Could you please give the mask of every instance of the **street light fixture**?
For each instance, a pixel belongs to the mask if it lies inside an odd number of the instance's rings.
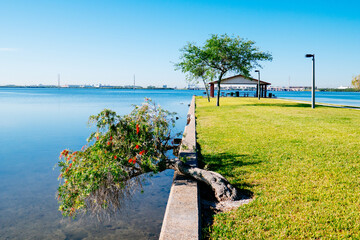
[[[315,54],[306,54],[305,57],[308,58],[312,58],[313,64],[313,75],[312,90],[312,108],[315,108]]]
[[[258,90],[257,94],[258,96],[258,100],[260,100],[260,70],[256,70],[254,71],[258,73]]]

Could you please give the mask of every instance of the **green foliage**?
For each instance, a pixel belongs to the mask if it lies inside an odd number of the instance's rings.
[[[360,187],[359,183],[360,169],[360,152],[358,143],[360,138],[360,110],[355,110],[318,106],[314,111],[310,105],[274,99],[263,99],[260,103],[257,99],[235,98],[225,98],[221,108],[215,108],[201,98],[196,98],[197,132],[198,142],[201,147],[201,153],[209,170],[218,172],[228,179],[233,185],[244,191],[251,191],[254,195],[253,201],[233,211],[215,216],[213,225],[209,228],[211,239],[360,239]]]
[[[138,178],[141,174],[149,172],[155,173],[166,169],[165,162],[167,158],[165,154],[169,146],[169,141],[172,137],[170,128],[174,127],[175,121],[173,117],[175,113],[171,113],[154,104],[151,100],[147,100],[142,106],[136,106],[129,115],[121,116],[110,110],[106,109],[97,115],[89,117],[89,122],[97,125],[97,131],[91,134],[88,140],[88,144],[80,151],[65,150],[61,152],[58,164],[60,171],[58,193],[58,198],[60,205],[59,210],[66,216],[75,216],[78,211],[91,210],[95,212],[110,208],[116,209],[120,207],[122,199],[128,196],[134,186],[133,178]]]
[[[354,88],[356,89],[360,89],[360,75],[356,75],[358,76],[354,76],[351,83]]]
[[[182,50],[183,54],[181,57],[181,62],[175,64],[175,68],[176,70],[180,70],[184,73],[186,73],[186,79],[190,82],[199,83],[199,78],[203,79],[205,83],[213,78],[213,74],[206,66],[197,56],[200,54],[201,50],[200,48],[194,45],[189,43],[189,44],[185,46]]]
[[[200,59],[202,59],[205,65],[209,67],[219,74],[224,74],[228,72],[239,73],[249,76],[252,69],[256,67],[262,67],[257,61],[272,60],[272,54],[259,51],[258,47],[254,47],[255,41],[245,40],[239,37],[230,37],[226,34],[220,36],[215,34],[210,37],[212,38],[207,40],[200,54]]]
[[[181,62],[175,64],[175,69],[181,71],[186,74],[186,80],[191,83],[199,83],[199,78],[201,79],[204,85],[208,97],[208,101],[210,101],[209,91],[208,87],[208,83],[214,80],[215,75],[215,71],[213,69],[209,68],[197,57],[202,49],[190,43],[182,49],[183,54],[181,57]]]
[[[182,54],[180,58],[181,62],[176,64],[176,69],[181,69],[183,73],[188,73],[187,78],[193,80],[202,77],[205,85],[210,80],[217,78],[219,82],[217,87],[220,87],[220,83],[224,75],[230,72],[244,75],[250,77],[250,71],[256,67],[261,67],[258,61],[271,61],[272,57],[270,53],[262,52],[255,45],[254,47],[255,42],[249,40],[245,40],[239,37],[230,37],[226,34],[222,35],[212,34],[211,38],[207,39],[203,47],[199,47],[191,43],[189,43],[181,49]],[[220,95],[218,92],[218,102]]]

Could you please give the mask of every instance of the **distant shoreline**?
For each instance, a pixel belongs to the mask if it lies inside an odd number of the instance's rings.
[[[180,90],[185,90],[181,88],[170,88],[154,87],[148,88],[138,87],[138,86],[135,88],[130,87],[114,86],[102,86],[98,87],[84,86],[71,86],[67,87],[49,86],[25,86],[11,85],[8,85],[4,86],[0,86],[0,88],[46,88],[57,89],[55,88],[64,89],[117,89],[136,90]]]
[[[64,87],[60,87],[53,85],[39,85],[41,86],[35,85],[30,86],[12,85],[2,85],[4,86],[0,86],[0,90],[2,88],[36,88],[40,89],[47,88],[56,89],[54,88],[65,89],[114,89],[135,90],[200,90],[205,91],[205,89],[193,88],[187,89],[189,88],[169,88],[150,86],[152,87],[146,87],[136,86],[135,88],[130,86],[98,86],[100,87],[92,86],[82,86],[72,85]],[[360,89],[350,88],[343,89],[333,88],[319,88],[315,90],[317,91],[315,92],[360,92]],[[233,90],[226,89],[222,89],[222,91],[250,91],[252,90],[231,89]],[[308,90],[298,91],[288,91],[291,92],[309,92],[310,90],[306,89]],[[287,91],[283,91],[267,90],[270,92],[285,92]]]

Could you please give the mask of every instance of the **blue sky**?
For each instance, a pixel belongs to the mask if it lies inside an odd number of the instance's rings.
[[[314,53],[316,57],[316,78],[318,87],[328,87],[349,86],[354,75],[360,74],[360,1],[262,1],[258,0],[248,1],[118,1],[72,1],[68,0],[56,1],[31,1],[1,0],[0,5],[0,85],[9,84],[57,84],[57,75],[61,74],[61,84],[96,84],[125,85],[132,84],[135,73],[137,85],[147,86],[151,85],[186,86],[185,77],[181,72],[174,71],[173,62],[177,62],[180,54],[178,50],[190,41],[201,45],[212,34],[228,34],[255,41],[259,49],[272,53],[274,60],[263,64],[261,72],[262,79],[278,86],[297,85],[311,85],[311,60],[304,57],[305,53]]]

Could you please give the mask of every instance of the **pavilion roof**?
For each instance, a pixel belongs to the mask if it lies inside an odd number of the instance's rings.
[[[251,84],[258,84],[258,79],[256,79],[239,74],[234,76],[222,79],[221,84],[238,84],[242,85]],[[260,80],[260,85],[271,85],[271,83],[263,81]],[[216,84],[219,82],[217,81],[213,81],[208,84]]]

